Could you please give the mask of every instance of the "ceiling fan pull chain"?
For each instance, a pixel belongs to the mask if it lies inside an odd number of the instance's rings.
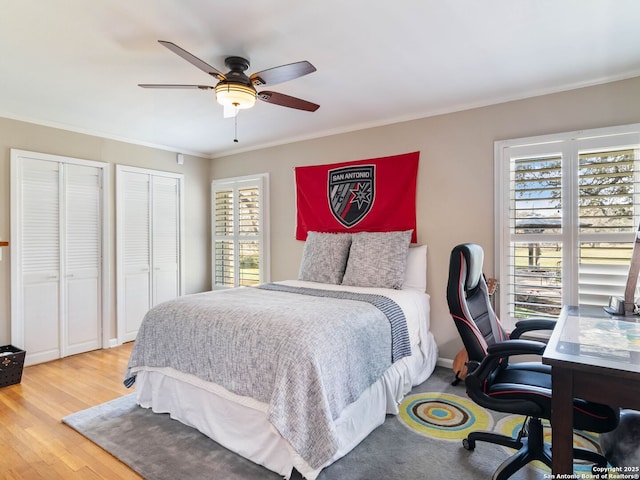
[[[236,105],[236,113],[234,117],[234,143],[238,143],[237,134],[237,121],[239,113],[239,110]]]

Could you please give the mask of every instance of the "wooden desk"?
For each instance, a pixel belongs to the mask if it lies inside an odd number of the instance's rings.
[[[582,308],[565,306],[543,355],[542,362],[552,366],[552,472],[554,474],[573,474],[572,436],[573,428],[572,399],[576,397],[613,406],[640,409],[640,346],[632,343],[630,331],[640,328],[640,316],[616,317],[609,315],[601,308],[590,307]]]

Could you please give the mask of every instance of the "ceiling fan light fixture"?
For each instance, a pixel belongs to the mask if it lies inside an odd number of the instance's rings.
[[[251,86],[234,83],[220,82],[215,88],[216,100],[222,105],[226,107],[234,107],[240,109],[245,109],[253,107],[256,101],[256,90]]]

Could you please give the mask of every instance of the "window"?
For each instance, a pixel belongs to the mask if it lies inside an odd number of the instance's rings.
[[[496,271],[501,279],[499,311],[504,325],[510,329],[518,319],[534,315],[540,317],[556,317],[563,304],[605,306],[610,296],[623,296],[636,232],[640,218],[640,125],[496,142]]]
[[[268,173],[259,175],[212,181],[212,192],[213,282],[213,289],[220,288],[253,285],[267,281],[269,277],[268,249],[266,244],[268,219],[267,213],[268,197]]]

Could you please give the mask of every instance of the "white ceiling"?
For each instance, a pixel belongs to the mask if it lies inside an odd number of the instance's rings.
[[[640,75],[640,0],[224,0],[0,0],[0,116],[23,120],[186,153],[215,156],[516,99]],[[224,72],[226,56],[237,55],[250,59],[249,73],[306,59],[316,66],[318,72],[267,88],[321,104],[320,110],[310,113],[258,102],[253,109],[241,112],[238,118],[238,143],[234,143],[234,119],[225,119],[212,91],[141,89],[137,83],[216,84],[210,77],[156,42],[160,39],[171,41]]]

